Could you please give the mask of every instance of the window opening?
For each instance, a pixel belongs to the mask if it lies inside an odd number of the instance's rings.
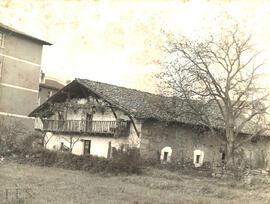
[[[200,155],[196,155],[196,163],[199,163],[200,161]]]
[[[168,152],[164,152],[164,159],[162,160],[167,161],[168,156]]]
[[[90,154],[91,144],[91,140],[84,140],[84,154]]]

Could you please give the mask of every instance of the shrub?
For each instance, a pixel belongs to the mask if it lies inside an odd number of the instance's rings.
[[[15,150],[19,147],[18,140],[20,138],[27,134],[27,133],[22,123],[19,122],[15,120],[8,120],[2,119],[0,122],[0,124],[5,124],[0,126],[0,154],[3,155],[9,155]]]
[[[124,173],[133,174],[137,174],[141,172],[141,162],[139,153],[138,149],[131,148],[126,150],[127,151],[117,150],[115,151],[112,158],[110,159],[89,155],[80,155],[80,156],[72,154],[69,152],[61,152],[51,151],[41,148],[39,149],[33,149],[27,154],[20,154],[20,162],[23,163],[27,163],[27,162],[38,165],[43,166],[51,167],[51,166],[68,169],[77,170],[81,170],[88,171],[92,173],[104,173],[119,174]]]
[[[137,148],[127,148],[126,151],[121,150],[116,150],[113,152],[113,156],[111,160],[110,159],[106,170],[107,172],[119,174],[120,173],[127,173],[131,174],[135,173],[137,174],[141,173],[141,169],[142,163],[140,158],[139,149]]]

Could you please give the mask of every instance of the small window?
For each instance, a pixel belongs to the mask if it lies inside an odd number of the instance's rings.
[[[164,156],[163,161],[165,161],[166,162],[168,158],[168,152],[164,152]]]
[[[199,167],[203,165],[204,156],[204,152],[200,150],[199,151],[198,149],[194,151],[194,157],[193,162],[195,166],[195,167]]]
[[[171,161],[172,149],[171,147],[168,146],[164,147],[162,150],[161,148],[160,161],[165,162],[169,162]]]
[[[200,155],[196,155],[196,162],[197,164],[200,163]]]

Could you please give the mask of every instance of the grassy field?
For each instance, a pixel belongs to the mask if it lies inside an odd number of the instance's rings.
[[[262,185],[258,185],[248,186],[236,181],[228,180],[227,181],[196,175],[195,172],[186,174],[155,169],[145,169],[143,175],[121,176],[115,176],[92,174],[87,172],[66,170],[58,168],[50,168],[26,165],[19,164],[9,161],[0,162],[0,203],[5,201],[6,189],[9,189],[9,193],[14,197],[16,192],[16,188],[20,189],[18,197],[25,197],[29,200],[23,203],[44,204],[44,203],[57,204],[118,204],[184,204],[188,203],[195,204],[207,204],[215,203],[220,204],[225,203],[229,204],[248,203],[252,204],[263,203],[270,203],[270,186]]]

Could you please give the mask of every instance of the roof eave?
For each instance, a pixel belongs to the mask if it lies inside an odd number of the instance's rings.
[[[53,45],[53,44],[49,42],[35,37],[20,31],[5,25],[0,23],[0,29],[4,30],[8,32],[11,32],[23,37],[33,40],[43,45],[49,45],[47,46]]]

